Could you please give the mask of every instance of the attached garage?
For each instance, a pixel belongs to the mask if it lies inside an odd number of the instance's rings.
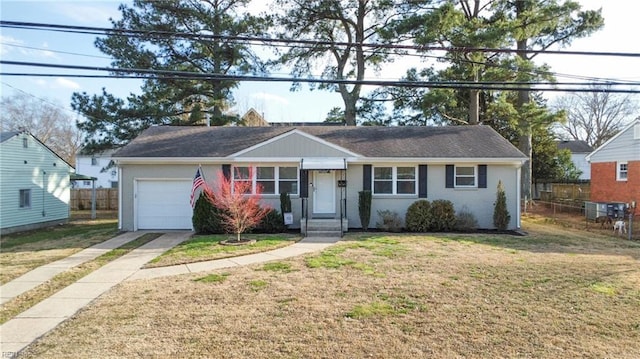
[[[136,182],[136,193],[135,197],[136,201],[136,221],[138,230],[155,230],[159,229],[166,230],[192,230],[192,209],[190,205],[191,180],[159,180],[155,179],[151,180],[138,179]]]

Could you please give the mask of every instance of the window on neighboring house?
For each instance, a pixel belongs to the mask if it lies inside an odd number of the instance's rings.
[[[476,166],[455,166],[455,187],[476,187]]]
[[[416,194],[416,167],[373,167],[373,194]]]
[[[91,165],[94,166],[98,166],[98,159],[94,157],[92,157],[91,160]]]
[[[23,189],[19,190],[19,207],[22,208],[30,208],[31,206],[31,190],[29,189]]]
[[[620,181],[627,181],[628,175],[628,163],[626,162],[618,162],[617,165],[617,180]]]
[[[83,185],[88,186],[92,185],[91,184],[91,181],[83,181]]]
[[[298,195],[298,174],[299,172],[297,167],[258,166],[253,169],[253,178],[249,178],[250,171],[250,167],[234,167],[234,182],[243,181],[251,181],[251,193],[255,193],[258,185],[262,187],[262,194],[279,194],[285,192],[295,195]]]
[[[28,148],[28,138],[26,137],[25,136],[22,140],[23,148]]]
[[[118,187],[118,181],[112,181],[111,184],[111,188],[117,189]]]

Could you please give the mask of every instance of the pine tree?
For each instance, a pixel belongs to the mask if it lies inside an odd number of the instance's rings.
[[[507,230],[511,217],[507,209],[506,196],[503,185],[500,180],[497,187],[497,197],[494,206],[493,222],[495,227],[500,230]]]

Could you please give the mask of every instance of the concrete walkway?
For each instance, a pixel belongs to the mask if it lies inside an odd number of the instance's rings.
[[[0,345],[3,357],[11,357],[71,316],[95,299],[136,272],[146,263],[191,236],[192,232],[174,232],[165,234],[158,238],[105,265],[39,303],[0,326]],[[140,236],[141,232],[132,232],[132,236]]]
[[[218,269],[234,267],[288,258],[312,252],[319,251],[339,241],[340,237],[307,237],[292,245],[265,252],[242,256],[202,262],[164,267],[142,269],[126,279],[128,280],[147,279],[198,272],[209,271]]]
[[[11,281],[0,286],[0,304],[3,304],[13,299],[19,295],[40,285],[51,279],[55,276],[74,267],[94,259],[141,236],[148,232],[142,231],[137,232],[128,232],[83,250],[70,256],[34,269]]]
[[[192,232],[170,232],[107,264],[6,322],[0,326],[0,346],[3,357],[12,357],[43,335],[50,331],[111,288],[125,280],[146,279],[233,267],[287,258],[321,250],[337,242],[341,238],[306,238],[290,246],[266,252],[232,258],[174,266],[148,269],[139,269],[146,263],[191,236]],[[145,233],[131,232],[115,238],[113,240],[128,235],[138,237]],[[125,241],[126,237],[119,239]]]

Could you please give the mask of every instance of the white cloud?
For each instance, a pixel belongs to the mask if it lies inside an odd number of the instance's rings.
[[[56,78],[54,86],[67,89],[76,90],[80,89],[82,87],[77,83],[75,82],[65,78]]]
[[[119,2],[113,1],[107,1],[102,3],[94,2],[88,2],[84,3],[80,2],[64,2],[56,3],[56,12],[81,24],[90,24],[93,26],[104,27],[102,26],[110,27],[109,18],[119,19],[121,14],[118,9]]]
[[[1,35],[0,33],[0,42],[3,44],[0,44],[0,55],[5,55],[17,48],[15,47],[10,45],[23,45],[24,43],[23,41],[9,36]]]
[[[289,100],[287,98],[280,96],[263,92],[257,92],[259,93],[254,93],[249,96],[252,98],[258,100],[262,100],[268,102],[275,102],[279,103],[283,105],[287,105],[289,104]]]

